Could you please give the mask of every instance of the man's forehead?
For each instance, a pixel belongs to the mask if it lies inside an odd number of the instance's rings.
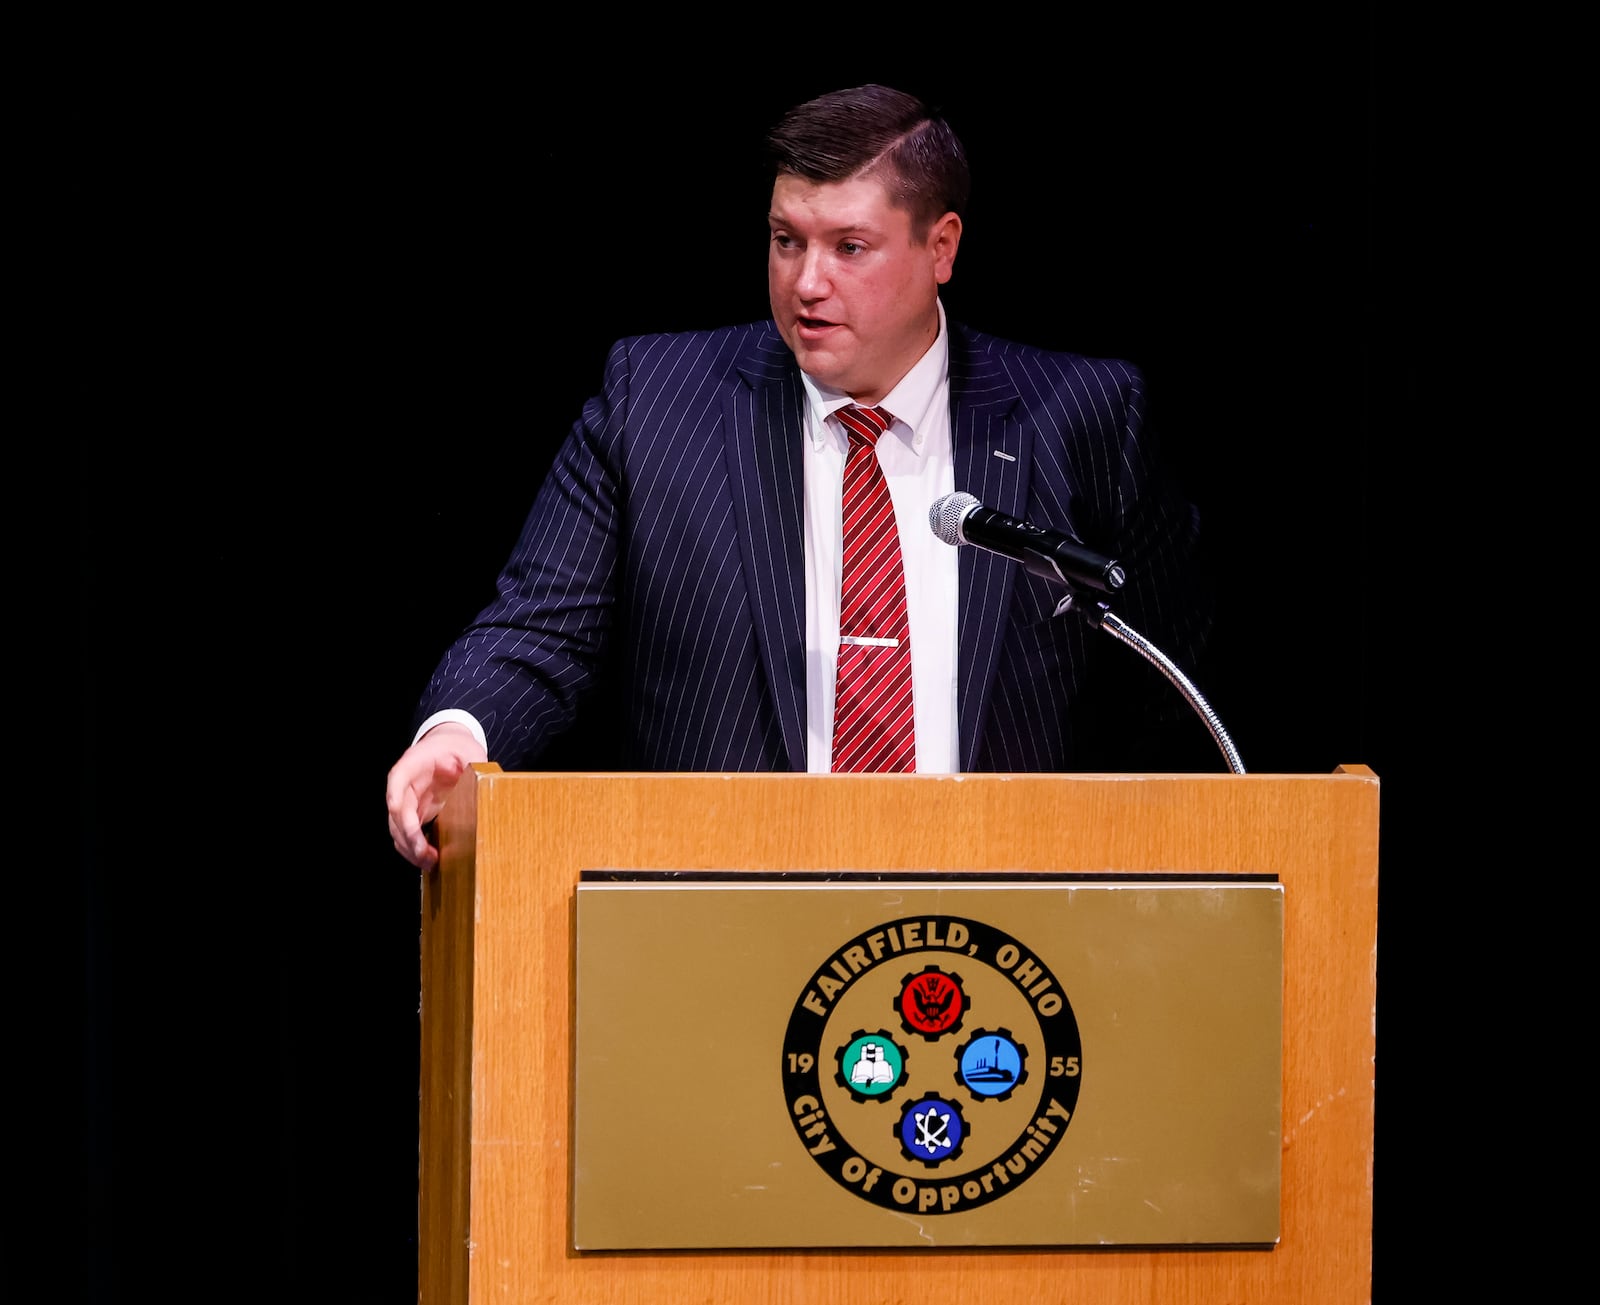
[[[795,225],[828,232],[897,230],[909,223],[909,215],[892,204],[888,190],[879,181],[868,178],[837,182],[821,183],[786,175],[778,178],[773,191],[770,220],[781,225]]]

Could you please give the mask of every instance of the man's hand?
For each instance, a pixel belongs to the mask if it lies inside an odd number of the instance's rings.
[[[487,761],[487,753],[465,726],[448,722],[437,725],[405,751],[389,771],[386,792],[389,828],[395,849],[412,864],[427,872],[438,864],[438,851],[424,830],[440,813],[448,796],[472,763]]]

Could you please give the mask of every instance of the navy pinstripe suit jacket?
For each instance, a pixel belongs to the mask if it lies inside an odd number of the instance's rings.
[[[619,768],[672,771],[805,770],[805,596],[802,559],[803,386],[794,358],[770,321],[723,329],[628,338],[611,347],[601,394],[589,400],[557,456],[498,581],[498,595],[440,659],[414,720],[449,706],[471,711],[485,727],[490,757],[508,769],[530,769],[581,708],[613,719]],[[1158,465],[1143,423],[1142,376],[1126,363],[1041,351],[951,324],[949,358],[955,485],[991,508],[1069,533],[1123,562],[1129,577],[1112,610],[1193,676],[1211,620],[1208,591],[1197,575],[1197,514]],[[1145,768],[1082,752],[1084,725],[1106,701],[1099,682],[1118,677],[1115,715],[1132,730],[1143,698],[1170,720],[1189,710],[1169,684],[1132,651],[1073,616],[1051,617],[1061,592],[1001,556],[965,546],[959,550],[958,723],[962,769],[1010,772]]]

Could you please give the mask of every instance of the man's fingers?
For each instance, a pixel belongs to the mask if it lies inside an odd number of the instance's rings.
[[[451,744],[449,735],[442,735],[429,745],[430,734],[410,748],[389,772],[386,788],[389,830],[393,844],[400,855],[417,867],[426,870],[437,864],[438,852],[427,836],[427,828],[442,810],[450,793],[466,771],[469,761]]]
[[[419,868],[426,868],[431,850],[423,830],[426,818],[423,814],[432,786],[427,775],[408,780],[402,766],[397,765],[390,775],[386,791],[389,830],[393,844],[400,855]]]

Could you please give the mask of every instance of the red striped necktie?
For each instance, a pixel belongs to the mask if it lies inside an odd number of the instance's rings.
[[[889,488],[876,456],[876,441],[894,420],[886,411],[847,406],[836,413],[850,435],[850,444],[843,476],[843,550],[832,766],[834,772],[914,771],[915,751],[910,640],[901,550]]]

